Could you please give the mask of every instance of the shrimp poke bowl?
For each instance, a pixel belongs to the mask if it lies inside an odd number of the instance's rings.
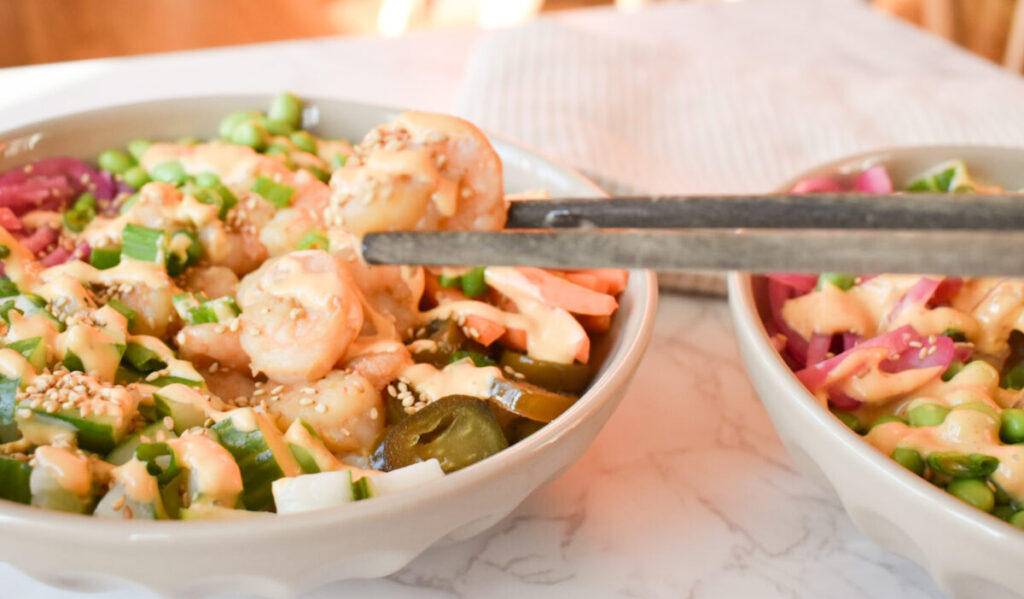
[[[389,574],[441,537],[464,538],[491,526],[580,454],[610,415],[642,352],[653,317],[653,275],[615,270],[560,271],[480,265],[452,268],[368,265],[360,259],[360,238],[369,231],[503,228],[510,194],[544,198],[544,191],[600,195],[584,178],[511,143],[490,139],[462,118],[327,101],[307,103],[285,92],[258,111],[252,98],[165,100],[70,116],[0,135],[0,518],[20,549],[0,555],[33,574],[67,581],[111,577],[174,592],[212,577],[234,577],[233,590],[284,593],[339,578]],[[187,549],[171,568],[146,551]],[[119,567],[96,557],[106,551],[130,557]],[[246,559],[224,555],[237,543],[246,543]],[[57,552],[43,568],[39,556]]]
[[[755,276],[733,273],[730,282],[730,300],[746,367],[787,448],[804,470],[836,493],[859,528],[882,545],[925,566],[950,595],[968,597],[1018,596],[1024,577],[1013,565],[1024,552],[1024,436],[1024,328],[1024,281],[1006,277],[952,277],[939,274],[903,275],[876,273],[771,274]],[[1024,151],[969,147],[906,149],[860,156],[824,167],[786,187],[793,192],[996,192],[1024,187],[1019,167]]]

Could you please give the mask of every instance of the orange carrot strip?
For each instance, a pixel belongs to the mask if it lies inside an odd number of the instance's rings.
[[[465,317],[465,323],[464,328],[467,332],[471,330],[478,334],[474,335],[470,333],[471,338],[485,346],[489,346],[503,336],[506,332],[506,328],[500,324],[476,314],[472,313],[467,313]]]
[[[519,267],[518,271],[530,282],[538,287],[541,300],[553,307],[561,308],[573,313],[582,314],[604,315],[611,314],[617,309],[618,305],[614,297],[603,293],[599,293],[578,285],[563,278],[538,268],[530,267]]]

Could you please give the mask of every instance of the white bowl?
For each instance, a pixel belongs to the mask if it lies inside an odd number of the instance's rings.
[[[976,599],[1016,597],[1024,593],[1024,533],[991,516],[965,504],[908,471],[878,451],[819,406],[771,346],[762,320],[768,315],[765,279],[744,273],[729,274],[730,307],[743,361],[751,380],[785,446],[803,473],[836,494],[858,529],[886,549],[909,558],[924,567],[951,597]],[[886,164],[898,185],[918,173],[945,160],[960,158],[982,179],[1013,188],[1024,188],[1024,150],[978,147],[931,147],[896,149],[857,156],[820,167],[803,176],[860,170],[872,164]]]
[[[461,540],[479,534],[505,517],[533,491],[562,472],[586,450],[621,399],[649,340],[655,314],[657,289],[653,272],[633,271],[610,333],[594,347],[600,368],[591,387],[572,408],[537,433],[497,455],[411,492],[354,503],[339,509],[238,521],[204,522],[108,521],[0,502],[0,559],[47,583],[81,590],[109,588],[132,583],[163,593],[179,595],[224,592],[262,596],[288,596],[340,579],[385,576],[399,569],[436,542]],[[65,155],[89,159],[105,148],[120,147],[133,138],[174,139],[188,135],[212,136],[221,117],[234,110],[265,107],[270,100],[263,95],[165,100],[82,112],[0,134],[0,171],[46,156]],[[504,163],[506,189],[510,192],[544,188],[556,196],[600,196],[601,190],[577,173],[513,142],[491,137]],[[306,116],[319,122],[314,128],[319,134],[358,140],[371,128],[395,117],[396,109],[331,100],[311,100]]]

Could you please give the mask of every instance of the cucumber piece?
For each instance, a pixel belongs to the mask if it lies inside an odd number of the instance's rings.
[[[32,412],[30,418],[23,418],[16,415],[15,421],[22,438],[25,442],[35,446],[52,445],[74,446],[76,444],[77,432],[76,428],[71,424],[45,413]]]
[[[940,164],[917,176],[906,187],[906,191],[933,192],[950,192],[973,189],[975,185],[968,173],[967,168],[962,160],[952,160]]]
[[[26,318],[31,318],[37,316],[41,316],[52,322],[59,332],[65,331],[65,325],[50,312],[46,308],[47,303],[45,299],[35,294],[23,293],[18,295],[7,298],[0,305],[0,316],[7,324],[11,324],[10,310],[14,310],[18,312]]]
[[[175,432],[167,427],[162,419],[146,426],[141,430],[127,437],[106,456],[105,461],[116,466],[125,464],[134,458],[136,449],[141,443],[159,441],[176,438]]]
[[[112,298],[108,301],[107,306],[113,309],[122,315],[126,319],[127,329],[130,332],[133,328],[136,320],[138,316],[137,312],[121,300],[116,298]]]
[[[339,470],[279,479],[274,481],[272,485],[273,498],[278,514],[296,513],[339,506],[356,500],[350,470]]]
[[[47,367],[47,347],[41,336],[15,341],[4,347],[18,352],[35,368],[36,372],[40,372]]]
[[[147,471],[146,466],[138,460],[133,460],[114,469],[111,475],[115,483],[99,502],[93,512],[93,516],[115,519],[143,519],[147,520],[168,519],[168,515],[163,505],[163,500],[157,478]]]
[[[31,503],[30,479],[32,468],[25,462],[5,456],[0,456],[0,499],[26,504]]]
[[[89,513],[93,505],[92,479],[87,460],[64,447],[45,446],[36,448],[35,455],[36,464],[30,475],[31,505],[59,511],[84,514]]]
[[[153,393],[154,402],[156,407],[156,414],[158,418],[170,417],[173,421],[175,434],[181,435],[185,431],[194,427],[202,427],[207,420],[212,416],[214,411],[207,397],[187,385],[177,383],[168,385]]]
[[[243,490],[243,482],[240,470],[231,453],[214,439],[215,434],[207,428],[203,433],[192,432],[167,442],[175,454],[177,463],[184,469],[183,476],[179,475],[176,492],[183,491],[189,500],[185,503],[192,508],[201,505],[228,508],[240,507]],[[173,480],[168,486],[175,484]]]
[[[312,428],[301,419],[295,419],[285,433],[284,438],[301,469],[305,473],[314,473],[342,469],[342,464],[326,447]]]
[[[21,378],[11,378],[0,376],[0,442],[4,443],[17,440],[20,435],[18,426],[15,422],[16,402],[16,395],[20,387]]]
[[[166,368],[167,364],[156,351],[142,344],[135,342],[128,342],[122,359],[135,370],[142,373],[148,373]]]
[[[353,482],[353,492],[356,500],[362,500],[372,497],[372,492],[369,485],[369,478],[365,476]]]
[[[240,408],[231,411],[228,416],[216,424],[212,428],[218,435],[220,443],[232,454],[241,472],[244,486],[243,501],[247,509],[256,511],[273,510],[274,502],[271,486],[274,481],[283,477],[300,475],[301,470],[279,431],[268,417],[249,408]]]
[[[31,416],[26,419],[16,415],[16,422],[22,430],[26,421],[54,419],[61,421],[73,427],[78,447],[99,453],[109,453],[125,437],[131,424],[131,415],[123,414],[125,408],[113,402],[105,402],[106,410],[101,415],[91,411],[88,416],[83,417],[77,407],[61,408],[51,413],[45,411],[42,407],[34,408],[27,402],[19,402],[18,407],[31,411]]]
[[[387,472],[368,477],[369,496],[374,497],[400,493],[444,477],[444,473],[438,460],[434,458]]]

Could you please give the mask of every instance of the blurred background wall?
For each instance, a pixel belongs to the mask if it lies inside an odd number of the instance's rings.
[[[0,67],[168,51],[318,36],[356,34],[394,36],[421,29],[463,26],[501,27],[523,23],[544,12],[611,5],[628,12],[656,2],[729,1],[725,0],[0,0]],[[1024,0],[811,0],[823,2],[863,2],[911,22],[1020,73],[1024,61]]]

